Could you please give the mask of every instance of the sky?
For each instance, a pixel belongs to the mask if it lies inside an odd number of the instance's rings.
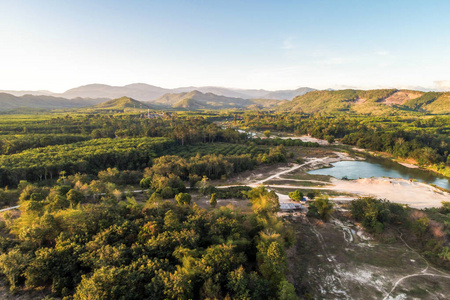
[[[232,1],[207,0],[163,1],[122,1],[0,0],[0,90],[49,90],[58,93],[80,85],[99,83],[120,86],[133,83],[145,83],[168,88],[187,86],[214,86],[276,90],[303,87],[324,88],[424,88],[450,90],[450,1],[383,0],[373,1],[322,0],[308,1]]]

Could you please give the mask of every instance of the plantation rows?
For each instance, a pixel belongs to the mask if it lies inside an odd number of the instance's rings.
[[[219,155],[220,154],[225,156],[249,154],[253,156],[260,154],[264,154],[270,151],[264,147],[259,146],[255,145],[246,145],[226,143],[212,143],[204,144],[199,144],[180,146],[174,147],[168,150],[166,154],[169,155],[176,155],[185,158],[196,156],[198,154],[202,155],[215,154]]]
[[[30,181],[43,180],[58,175],[62,170],[72,174],[79,172],[95,174],[101,170],[111,167],[116,167],[120,169],[141,169],[147,166],[153,158],[163,154],[164,150],[169,148],[175,145],[175,141],[165,138],[141,138],[115,139],[105,138],[63,145],[49,146],[42,148],[29,149],[20,153],[0,156],[0,186],[12,185],[16,185],[20,180],[25,179]]]
[[[14,135],[10,134],[6,135],[0,136],[0,154],[12,154],[20,152],[28,149],[35,148],[44,147],[52,145],[56,145],[67,144],[89,140],[91,138],[85,135],[65,134],[30,134]]]

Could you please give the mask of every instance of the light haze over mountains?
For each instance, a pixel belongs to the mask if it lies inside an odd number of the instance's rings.
[[[8,91],[11,93],[0,93],[0,111],[8,113],[28,113],[38,110],[81,109],[86,112],[94,112],[98,110],[123,111],[132,109],[183,110],[234,109],[254,110],[267,109],[281,111],[293,111],[309,113],[346,111],[351,113],[374,114],[391,114],[411,111],[436,114],[450,113],[450,92],[428,92],[404,89],[386,89],[364,90],[357,89],[327,90],[318,90],[307,88],[273,91],[250,89],[239,89],[215,87],[187,87],[168,89],[141,83],[122,86],[112,86],[100,84],[92,84],[72,89],[60,94],[43,91],[44,95],[39,95],[41,91],[31,92]]]
[[[79,98],[103,98],[113,99],[125,96],[141,101],[150,101],[161,97],[166,94],[185,93],[191,92],[195,90],[204,93],[212,93],[221,96],[248,99],[256,98],[263,99],[290,100],[295,97],[305,94],[316,89],[305,87],[292,90],[284,90],[272,91],[261,89],[239,89],[219,87],[210,86],[200,87],[183,87],[171,89],[159,87],[143,83],[135,83],[123,86],[114,86],[103,84],[90,84],[70,89],[62,93],[53,93],[49,91],[17,91],[5,90],[0,92],[11,94],[17,96],[21,96],[29,94],[34,95],[42,95],[59,97],[68,99]]]

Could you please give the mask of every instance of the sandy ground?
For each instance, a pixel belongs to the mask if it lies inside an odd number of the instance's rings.
[[[408,168],[418,168],[420,167],[412,164],[401,162],[396,162],[399,163],[401,165],[402,165]]]
[[[264,184],[271,188],[299,189],[326,190],[332,190],[340,192],[355,194],[355,197],[342,196],[330,197],[331,200],[340,201],[350,201],[359,196],[371,196],[402,204],[407,204],[414,208],[422,209],[432,207],[440,207],[442,201],[450,201],[450,194],[423,183],[417,182],[412,182],[403,179],[369,178],[354,180],[342,180],[331,178],[331,185],[316,187],[312,186],[308,187],[300,184],[296,185],[296,181],[291,179],[293,184],[274,184],[266,185],[267,181],[286,180],[282,176],[306,166],[311,169],[319,168],[334,162],[354,159],[345,153],[335,152],[335,157],[314,158],[310,158],[303,164],[297,164],[287,167],[280,168],[269,174],[257,174],[258,181],[249,179],[248,186],[255,187]],[[277,193],[279,197],[279,202],[292,202],[287,195]],[[222,186],[226,188],[231,186]]]
[[[267,186],[271,188],[301,189],[326,190],[332,190],[354,194],[358,196],[371,196],[402,204],[407,204],[414,208],[440,207],[442,201],[450,201],[450,194],[426,184],[418,182],[412,182],[403,179],[369,178],[354,180],[342,180],[331,178],[331,184],[326,186],[314,187],[308,187],[301,185],[296,185],[295,181],[288,185],[284,185],[271,184]],[[336,152],[336,157],[311,158],[303,164],[294,166],[287,168],[280,168],[273,174],[257,181],[249,184],[249,186],[256,186],[264,184],[268,181],[281,180],[285,180],[282,176],[305,166],[312,169],[319,168],[332,162],[344,160],[352,160],[352,158],[345,153]],[[332,197],[331,200],[342,201],[349,201],[354,199],[354,197]],[[280,202],[292,202],[287,195],[279,194]]]
[[[308,135],[304,135],[299,137],[294,136],[290,137],[290,136],[285,137],[281,137],[281,139],[285,139],[300,140],[304,142],[315,142],[319,144],[320,145],[329,145],[329,142],[325,140],[320,139],[312,137]],[[275,136],[274,138],[276,138]]]
[[[331,178],[333,186],[329,189],[357,194],[363,196],[373,196],[379,198],[386,199],[392,202],[403,204],[407,204],[414,208],[440,207],[442,201],[450,201],[450,194],[439,190],[426,184],[417,182],[412,182],[402,179],[368,178],[348,181]]]
[[[369,178],[354,180],[340,180],[331,178],[332,185],[324,187],[310,187],[290,185],[269,185],[273,188],[282,188],[324,190],[332,190],[354,194],[358,196],[372,196],[378,198],[385,199],[397,203],[410,205],[411,207],[420,209],[434,207],[440,207],[442,201],[450,201],[450,194],[439,190],[429,185],[417,182],[411,182],[401,179]],[[356,197],[332,197],[331,200],[344,201],[350,201]]]

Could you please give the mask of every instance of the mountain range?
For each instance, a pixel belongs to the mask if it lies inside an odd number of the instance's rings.
[[[153,104],[165,107],[171,107],[177,109],[185,109],[189,110],[204,109],[217,109],[242,108],[257,109],[266,108],[279,105],[282,101],[273,99],[247,99],[234,97],[230,97],[218,95],[209,92],[205,93],[195,90],[190,92],[174,93],[166,94],[159,98],[145,103]]]
[[[55,109],[74,108],[87,107],[95,105],[103,102],[107,100],[107,98],[88,99],[84,98],[80,98],[68,99],[60,97],[49,96],[43,95],[38,96],[32,95],[15,96],[11,94],[4,93],[0,93],[0,111],[7,111],[14,110],[18,108],[48,109]]]
[[[107,88],[108,92],[102,93],[102,86],[96,85],[96,90],[95,94],[93,87],[76,89],[77,91],[70,90],[65,93],[66,97],[76,96],[80,94],[89,95],[96,98],[69,98],[44,95],[29,95],[17,96],[5,93],[0,93],[0,112],[32,112],[36,110],[69,109],[85,108],[89,110],[110,111],[121,111],[137,109],[190,110],[213,109],[243,109],[250,110],[269,109],[279,111],[293,111],[309,113],[322,112],[343,112],[367,114],[388,114],[404,112],[419,112],[435,114],[450,114],[450,92],[424,92],[420,91],[391,89],[361,90],[350,89],[342,90],[313,90],[305,93],[308,89],[301,89],[290,91],[278,91],[265,94],[265,98],[248,98],[218,95],[211,92],[204,92],[197,90],[174,93],[167,93],[149,101],[140,101],[129,95],[109,99],[119,92]],[[295,94],[302,94],[290,100],[282,100],[272,99],[277,97],[282,98]],[[142,94],[149,90],[147,85],[140,90]],[[155,87],[154,91],[160,93],[160,88]],[[252,90],[256,94],[263,90]],[[132,89],[136,94],[138,89]],[[125,91],[119,88],[120,93]],[[80,92],[84,90],[86,94]]]
[[[168,89],[142,83],[137,83],[123,86],[113,86],[102,84],[90,84],[70,89],[62,93],[54,93],[47,91],[5,91],[0,91],[17,96],[23,96],[28,94],[33,95],[41,95],[58,97],[70,99],[77,98],[102,98],[115,99],[124,96],[130,97],[139,101],[149,101],[157,99],[166,94],[171,93],[187,93],[195,90],[204,93],[212,93],[221,96],[248,99],[256,98],[261,99],[267,99],[290,100],[296,96],[302,95],[315,90],[315,89],[305,87],[293,90],[270,91],[261,89],[238,89],[218,87],[209,86],[203,87],[184,87]]]

